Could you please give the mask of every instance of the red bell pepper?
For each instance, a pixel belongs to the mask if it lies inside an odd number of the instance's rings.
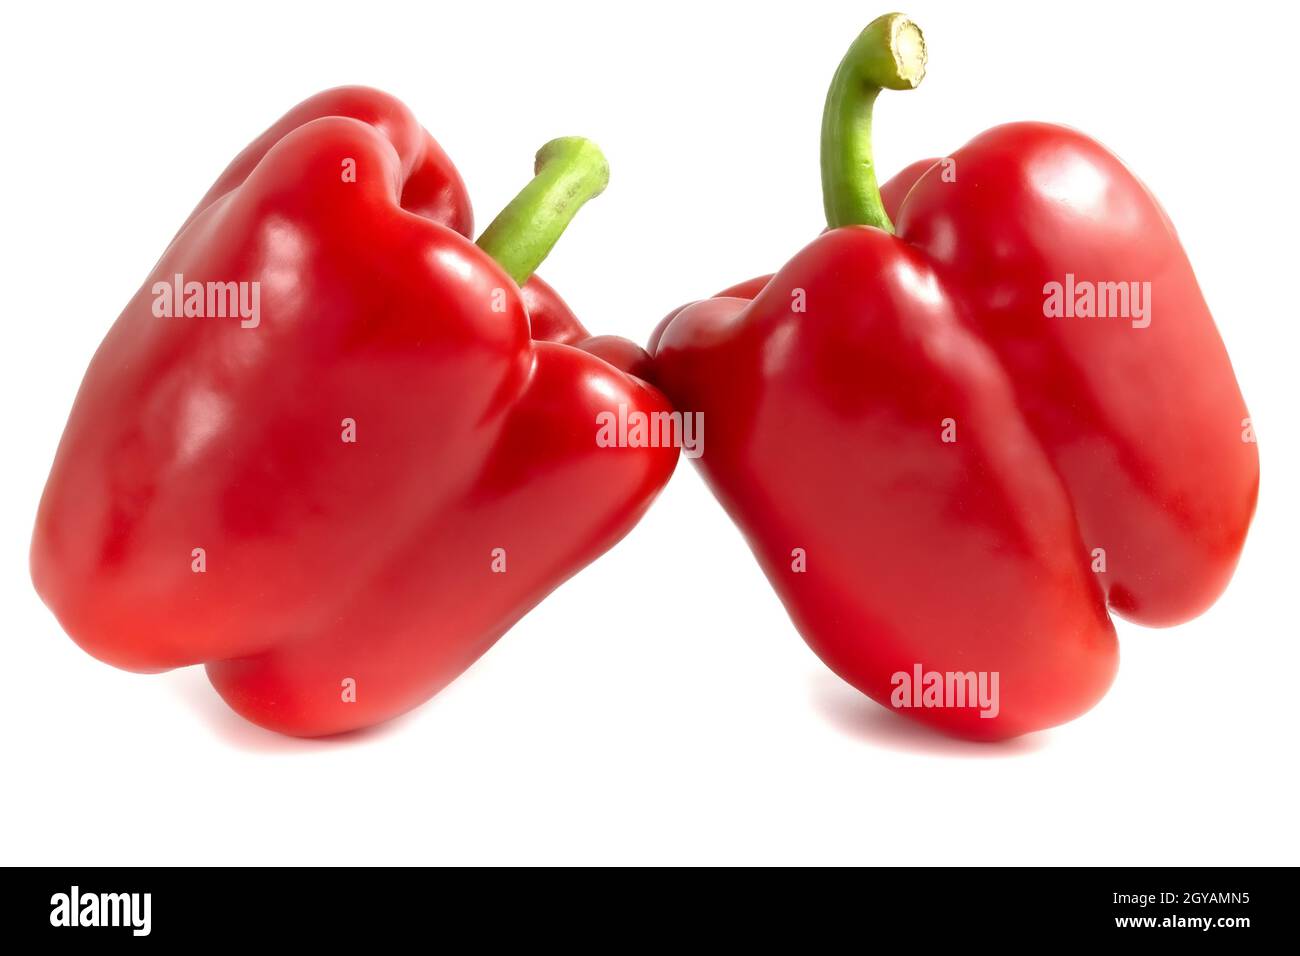
[[[1041,123],[1014,123],[987,131],[947,158],[916,163],[879,190],[872,163],[870,110],[880,90],[914,88],[925,72],[925,42],[915,25],[896,13],[874,21],[848,50],[827,97],[822,136],[822,175],[829,228],[780,270],[670,314],[650,340],[655,378],[679,409],[703,412],[711,438],[699,465],[716,495],[742,529],[805,640],[836,673],[875,700],[953,734],[980,739],[1006,738],[1063,722],[1089,709],[1107,690],[1117,667],[1116,639],[1107,608],[1143,625],[1168,626],[1198,615],[1217,598],[1234,570],[1256,504],[1258,450],[1232,367],[1173,226],[1150,192],[1105,148],[1077,131]],[[971,706],[978,680],[987,680],[999,699],[993,706]]]
[[[554,292],[531,275],[582,203],[602,190],[609,174],[602,154],[585,139],[556,139],[538,154],[537,175],[474,245],[469,201],[462,180],[440,147],[399,101],[371,89],[343,88],[320,94],[295,108],[238,156],[191,215],[100,345],[77,396],[39,508],[32,549],[34,584],[70,635],[92,655],[123,668],[150,672],[204,662],[214,687],[237,712],[259,725],[295,735],[323,735],[371,725],[415,707],[463,671],[548,592],[618,541],[635,523],[674,470],[674,448],[599,448],[596,415],[621,405],[650,414],[669,410],[664,396],[626,370],[644,367],[647,356],[633,343],[590,336]]]

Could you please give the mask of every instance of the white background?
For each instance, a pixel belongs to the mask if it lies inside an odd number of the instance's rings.
[[[237,150],[301,98],[343,82],[373,84],[402,98],[447,150],[467,180],[481,227],[529,176],[534,149],[557,134],[585,134],[602,145],[614,170],[610,189],[582,212],[542,271],[592,329],[643,340],[667,309],[780,264],[822,228],[817,143],[823,92],[844,48],[879,10],[853,3],[386,3],[341,4],[11,6],[1,44],[4,305],[0,584],[3,676],[0,698],[0,862],[49,864],[422,863],[1300,863],[1296,821],[1297,626],[1297,277],[1299,273],[1293,6],[1212,5],[913,3],[907,10],[927,32],[931,68],[919,91],[882,95],[876,115],[877,162],[886,175],[917,157],[947,153],[987,126],[1017,118],[1061,121],[1096,135],[1141,174],[1174,218],[1233,359],[1260,436],[1263,478],[1258,517],[1229,592],[1200,620],[1166,632],[1119,625],[1123,660],[1115,687],[1092,712],[1064,727],[997,747],[956,743],[909,725],[838,682],[801,642],[735,529],[687,464],[631,536],[544,602],[438,699],[388,726],[341,741],[295,741],[262,732],[228,712],[198,669],[145,678],[91,660],[63,635],[30,586],[26,557],[35,507],[74,393],[93,349],[197,199]]]

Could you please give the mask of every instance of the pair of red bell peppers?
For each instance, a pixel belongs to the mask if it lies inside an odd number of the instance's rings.
[[[31,563],[37,588],[71,635],[92,654],[125,668],[154,671],[204,661],[216,690],[249,720],[290,734],[321,735],[370,725],[417,705],[460,673],[537,601],[629,531],[674,470],[674,448],[597,446],[594,424],[603,411],[702,412],[710,436],[698,466],[747,539],[806,641],[839,676],[887,706],[962,737],[1001,739],[1066,721],[1093,706],[1114,678],[1118,651],[1108,609],[1145,625],[1171,625],[1202,612],[1228,583],[1253,513],[1259,469],[1252,429],[1228,359],[1172,225],[1148,190],[1106,149],[1076,131],[1037,123],[996,127],[944,159],[918,162],[878,188],[871,153],[871,108],[880,90],[914,88],[925,72],[924,37],[896,13],[874,21],[851,47],[833,81],[823,117],[822,172],[829,228],[782,269],[671,313],[643,351],[622,339],[589,336],[552,290],[531,275],[578,207],[606,184],[604,159],[586,140],[556,140],[539,152],[537,176],[474,245],[466,190],[446,156],[397,101],[369,90],[334,90],[301,104],[240,155],[195,210],[99,349],[78,396],[40,507]],[[159,295],[190,304],[188,281],[260,281],[259,322],[158,313]]]

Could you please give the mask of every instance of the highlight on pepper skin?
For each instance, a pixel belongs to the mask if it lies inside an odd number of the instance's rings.
[[[82,381],[40,503],[31,550],[32,581],[70,636],[89,653],[120,668],[148,672],[205,663],[212,685],[233,709],[253,723],[288,734],[316,737],[373,725],[419,705],[462,672],[550,591],[616,543],[637,522],[676,467],[676,447],[596,445],[594,424],[601,413],[669,414],[667,399],[642,379],[649,357],[635,344],[590,335],[555,292],[533,274],[582,204],[603,190],[610,174],[601,150],[578,136],[553,140],[538,152],[534,178],[475,242],[466,186],[446,154],[399,100],[355,86],[323,92],[296,107],[240,153],[203,198],[109,331]]]
[[[831,82],[823,116],[820,163],[828,228],[781,269],[670,313],[649,338],[653,378],[678,408],[701,412],[709,424],[709,449],[696,463],[719,501],[741,529],[801,635],[834,673],[886,707],[953,735],[979,740],[1005,739],[1065,722],[1086,712],[1105,695],[1119,664],[1111,612],[1146,626],[1173,626],[1204,612],[1229,583],[1253,516],[1260,472],[1254,430],[1226,351],[1171,222],[1146,187],[1106,148],[1078,131],[1045,123],[1012,123],[989,130],[947,156],[920,160],[878,187],[871,147],[871,109],[881,89],[912,89],[924,78],[928,57],[921,30],[900,13],[874,20],[853,43]]]

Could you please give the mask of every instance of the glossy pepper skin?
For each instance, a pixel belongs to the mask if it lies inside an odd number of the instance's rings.
[[[464,185],[449,159],[400,102],[374,90],[343,87],[300,104],[236,159],[186,222],[96,352],[76,399],[39,508],[31,556],[33,582],[69,634],[92,655],[122,668],[152,672],[204,662],[214,687],[236,712],[264,727],[294,735],[326,735],[376,724],[418,705],[456,677],[551,590],[618,541],[634,525],[674,470],[673,449],[597,447],[596,415],[620,404],[650,413],[668,409],[663,395],[626,371],[646,358],[635,345],[591,338],[555,293],[535,277],[520,289],[503,267],[470,240],[472,217]],[[178,274],[197,281],[260,281],[261,320],[254,329],[229,319],[155,316],[153,286]],[[497,233],[496,245],[524,273],[550,245],[534,240],[521,259],[510,243],[537,225],[526,202]],[[565,215],[604,185],[603,157],[584,141],[570,140],[594,177]],[[550,143],[539,156],[539,177],[570,174],[569,156],[542,170]],[[197,548],[204,550],[206,570],[194,571]],[[345,420],[353,421],[355,441],[344,441]]]
[[[1258,483],[1257,447],[1227,354],[1169,219],[1147,189],[1104,147],[1073,129],[1020,122],[988,130],[946,159],[915,163],[882,188],[845,200],[846,179],[871,169],[869,147],[844,146],[845,85],[861,89],[867,113],[879,87],[908,88],[923,76],[924,46],[902,76],[863,68],[871,44],[889,68],[915,25],[892,14],[873,23],[850,52],[829,97],[822,155],[830,228],[772,277],[759,277],[669,315],[652,336],[653,375],[679,409],[703,412],[710,439],[698,464],[718,498],[740,527],[806,641],[839,676],[884,705],[961,737],[992,740],[1049,727],[1084,713],[1103,696],[1117,668],[1117,644],[1107,608],[1144,625],[1165,626],[1197,616],[1217,598],[1233,573],[1253,513]],[[1069,275],[1078,283],[1150,282],[1149,319],[1048,317],[1044,306],[1048,285]],[[899,706],[897,675],[920,664],[926,672],[999,673],[999,713],[984,718],[976,707]]]

